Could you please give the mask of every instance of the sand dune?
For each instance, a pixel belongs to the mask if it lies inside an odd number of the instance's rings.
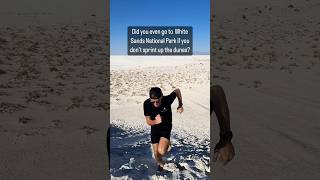
[[[209,166],[210,162],[209,158],[210,146],[209,107],[209,56],[170,57],[166,56],[145,57],[111,56],[111,105],[110,109],[111,121],[111,174],[114,179],[119,178],[138,179],[136,178],[151,179],[173,179],[186,178],[193,179],[198,178],[209,179],[210,170]],[[150,143],[150,127],[146,124],[143,113],[143,102],[148,96],[148,89],[153,86],[157,86],[161,87],[165,95],[169,93],[176,88],[180,88],[182,93],[185,111],[181,114],[177,114],[174,110],[178,105],[177,99],[172,105],[173,113],[172,149],[167,156],[167,164],[165,168],[169,172],[163,173],[156,173],[156,166],[151,154]],[[176,162],[185,167],[187,169],[181,172],[175,168]]]

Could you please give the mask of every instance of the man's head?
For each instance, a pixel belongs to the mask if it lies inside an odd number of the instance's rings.
[[[163,94],[160,88],[158,87],[152,87],[149,92],[150,100],[150,101],[155,107],[159,107],[161,105],[161,101],[163,96]]]

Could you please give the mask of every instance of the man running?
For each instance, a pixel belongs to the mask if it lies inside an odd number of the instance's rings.
[[[210,113],[211,115],[213,110],[214,111],[217,117],[220,129],[220,138],[219,142],[215,145],[214,152],[214,161],[220,161],[225,165],[231,160],[232,160],[235,155],[234,148],[231,142],[231,140],[233,136],[233,134],[230,128],[230,115],[226,98],[224,91],[222,87],[218,85],[215,85],[210,87]]]
[[[176,89],[167,96],[163,96],[162,90],[158,87],[152,87],[149,92],[149,99],[145,100],[143,105],[145,117],[147,124],[151,126],[151,142],[152,144],[154,157],[158,165],[158,170],[162,172],[165,162],[161,159],[167,152],[168,148],[170,144],[170,138],[172,126],[172,114],[171,105],[177,96],[179,103],[177,109],[178,114],[183,112],[183,106],[181,94],[180,90]]]

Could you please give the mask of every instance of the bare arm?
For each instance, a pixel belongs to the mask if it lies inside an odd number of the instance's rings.
[[[226,98],[225,94],[221,86],[212,86],[210,89],[211,96],[210,103],[210,112],[211,114],[214,110],[219,123],[220,129],[220,138],[219,142],[215,145],[214,150],[214,161],[219,160],[217,161],[222,161],[225,166],[229,161],[233,159],[235,155],[235,151],[233,145],[231,141],[233,135],[230,129],[230,115]]]
[[[174,92],[175,92],[178,99],[179,105],[179,107],[183,105],[182,100],[181,92],[179,88],[175,89]]]
[[[151,117],[149,116],[145,116],[146,122],[147,124],[151,126],[161,123],[161,119],[160,115],[158,115],[155,120],[151,120]]]
[[[210,103],[211,109],[210,107],[210,112],[211,114],[213,110],[214,111],[217,117],[219,123],[220,131],[221,132],[223,133],[224,132],[230,131],[230,115],[226,98],[225,94],[221,86],[219,86],[215,85],[217,86],[212,86],[210,91],[211,95]]]

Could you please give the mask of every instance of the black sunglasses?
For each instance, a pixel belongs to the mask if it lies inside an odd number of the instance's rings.
[[[154,99],[150,98],[150,102],[153,104],[162,102],[161,101],[162,97],[161,97],[157,99]],[[154,100],[156,101],[151,101]]]

